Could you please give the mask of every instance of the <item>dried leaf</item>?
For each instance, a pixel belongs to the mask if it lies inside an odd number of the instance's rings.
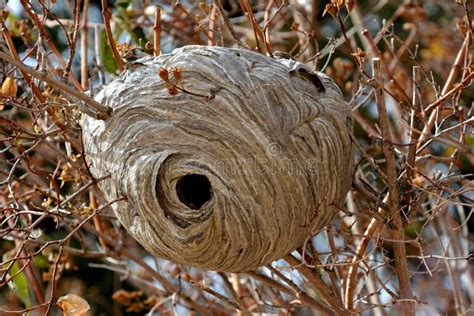
[[[64,314],[64,316],[78,316],[82,315],[88,311],[90,307],[86,300],[79,296],[74,294],[68,294],[63,296],[58,299],[57,304],[60,307]]]
[[[54,200],[50,197],[48,195],[48,198],[43,200],[42,204],[40,205],[45,208],[49,208],[52,203]]]
[[[58,179],[61,180],[61,184],[60,187],[62,188],[66,182],[73,180],[74,180],[74,177],[72,173],[72,168],[69,162],[63,167],[63,169]]]
[[[331,16],[335,17],[338,11],[336,5],[329,3],[330,4],[326,4],[325,8],[322,15],[324,17],[328,12]]]
[[[1,92],[4,97],[12,97],[16,95],[17,93],[18,88],[16,83],[14,79],[10,77],[7,77],[3,83],[1,88]]]
[[[464,37],[467,33],[468,31],[468,22],[464,20],[459,20],[461,21],[457,21],[456,24],[457,29],[461,32],[461,33]]]
[[[168,93],[173,96],[177,95],[178,93],[178,91],[176,87],[172,82],[168,81],[166,83],[167,90],[168,88]]]
[[[353,0],[350,0],[346,1],[346,5],[345,3],[348,12],[350,13],[353,9],[355,6],[355,1]]]
[[[356,58],[360,60],[361,64],[362,63],[364,62],[366,58],[369,54],[368,52],[364,51],[358,47],[357,46],[357,51],[351,54],[351,55],[356,57]]]
[[[158,73],[160,77],[163,81],[168,81],[169,79],[169,74],[167,69],[165,68],[160,68]]]
[[[345,1],[343,0],[333,0],[332,2],[337,8],[337,9],[338,15],[340,11],[343,6]]]
[[[153,48],[153,44],[149,41],[148,40],[145,44],[145,49],[148,50],[152,50]]]
[[[172,67],[171,70],[174,77],[176,81],[176,82],[180,82],[182,80],[182,76],[183,68],[181,67]]]

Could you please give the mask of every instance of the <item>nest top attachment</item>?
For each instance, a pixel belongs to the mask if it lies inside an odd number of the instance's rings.
[[[128,65],[127,70],[98,93],[95,100],[112,109],[113,115],[105,121],[86,117],[83,122],[85,151],[94,177],[110,176],[99,184],[109,201],[124,196],[125,200],[113,204],[114,211],[123,225],[151,254],[191,266],[218,271],[247,271],[280,258],[302,244],[306,238],[325,225],[342,205],[351,182],[353,148],[350,137],[352,126],[351,114],[337,86],[325,74],[312,72],[300,63],[286,59],[276,60],[247,50],[216,47],[186,46],[166,55],[144,58]]]

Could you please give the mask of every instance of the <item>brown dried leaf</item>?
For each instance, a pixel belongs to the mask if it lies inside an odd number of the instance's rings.
[[[467,34],[468,30],[468,25],[469,27],[468,21],[462,20],[460,20],[456,22],[456,26],[457,28],[464,37]]]
[[[1,92],[4,97],[11,97],[16,96],[18,88],[16,83],[14,79],[10,77],[7,77],[3,83],[1,88]]]
[[[178,90],[174,84],[172,82],[168,81],[166,83],[167,90],[168,88],[168,93],[172,96],[174,96],[178,94]]]
[[[41,206],[45,208],[49,208],[52,203],[54,200],[50,197],[46,198],[48,199],[44,199],[41,205]]]
[[[350,0],[346,1],[346,7],[348,12],[350,13],[353,9],[354,8],[356,3],[355,2],[354,0]]]
[[[140,291],[132,291],[118,290],[112,295],[112,299],[116,302],[127,307],[129,307],[135,304],[140,302],[140,297],[144,294]]]
[[[160,77],[163,81],[168,81],[169,79],[169,74],[167,69],[165,68],[160,68],[158,73]]]
[[[68,162],[63,168],[63,169],[58,179],[61,180],[61,188],[64,186],[65,182],[71,181],[75,179],[74,178],[72,168],[70,163]]]
[[[90,307],[86,300],[79,296],[74,294],[68,294],[63,296],[58,299],[57,304],[60,307],[64,314],[64,316],[78,316],[82,315],[88,311]]]
[[[174,77],[176,81],[176,82],[180,82],[182,80],[182,76],[183,68],[181,67],[172,67],[171,70]]]
[[[326,4],[325,8],[322,15],[324,17],[328,12],[331,16],[335,17],[338,11],[336,5],[332,4],[334,3],[328,3],[330,4]]]
[[[338,15],[340,11],[343,6],[345,1],[343,0],[333,0],[332,2],[336,5],[338,13]]]
[[[369,54],[369,52],[364,51],[358,47],[357,48],[356,52],[352,53],[351,55],[356,57],[362,63],[364,62],[366,58]]]

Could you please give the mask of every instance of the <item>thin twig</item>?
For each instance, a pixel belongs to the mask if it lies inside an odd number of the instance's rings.
[[[208,44],[210,46],[214,46],[216,45],[215,36],[215,31],[217,15],[217,8],[215,4],[213,4],[209,18],[209,25]]]
[[[155,10],[155,14],[154,19],[155,19],[153,29],[154,40],[153,44],[154,54],[155,56],[159,56],[161,53],[161,9],[157,6]]]
[[[400,85],[396,79],[393,76],[389,68],[384,61],[382,54],[375,43],[370,33],[366,28],[363,32],[363,34],[366,38],[371,46],[372,50],[375,54],[379,58],[380,62],[384,69],[384,71],[390,80],[390,81],[394,86],[403,98],[408,105],[412,105],[409,98],[405,91]]]
[[[314,286],[315,290],[329,305],[335,314],[340,315],[344,315],[347,311],[340,301],[339,302],[337,298],[334,294],[330,292],[328,288],[321,279],[320,275],[315,275],[319,272],[314,271],[306,266],[301,264],[293,255],[289,254],[284,257],[285,262],[286,260],[290,266],[295,266],[298,271],[305,277],[310,284]]]
[[[403,241],[405,238],[404,228],[400,213],[399,194],[397,184],[397,172],[393,146],[389,119],[387,113],[383,91],[383,84],[381,70],[380,58],[373,58],[372,61],[373,74],[376,85],[375,88],[375,94],[377,106],[379,113],[379,119],[383,140],[382,149],[387,162],[387,175],[389,194],[389,204],[391,208],[390,214],[394,227],[390,230],[395,240]],[[413,297],[408,274],[408,266],[406,258],[406,252],[404,243],[393,242],[395,261],[395,268],[398,278],[400,289],[400,298],[409,300],[402,303],[404,315],[415,315],[415,308],[412,301]]]
[[[117,50],[117,48],[115,40],[114,40],[110,24],[111,14],[110,10],[108,7],[108,1],[106,0],[101,0],[102,8],[102,15],[104,19],[104,22],[106,33],[107,38],[115,60],[117,63],[120,72],[122,72],[125,68],[124,64]]]
[[[61,54],[56,47],[53,40],[46,31],[42,23],[34,12],[30,6],[31,4],[25,0],[20,0],[21,3],[26,12],[34,23],[38,29],[41,35],[47,42],[49,47],[63,67],[66,67],[66,63],[63,58]],[[73,73],[70,72],[65,75],[70,76],[72,82],[76,88],[81,92],[82,88],[80,84],[77,80]]]
[[[464,78],[461,82],[455,85],[452,89],[448,91],[444,94],[437,100],[430,104],[425,108],[425,113],[429,113],[439,106],[450,97],[455,93],[458,92],[463,89],[466,88],[472,84],[472,80],[474,77],[474,72],[471,72],[468,76]]]
[[[441,92],[442,96],[446,95],[451,88],[455,81],[461,69],[464,58],[468,51],[469,46],[471,41],[471,33],[469,32],[464,40],[462,45],[459,50],[454,62],[447,80]],[[417,149],[421,146],[424,141],[426,141],[430,134],[430,132],[434,125],[437,117],[437,111],[432,111],[425,125],[421,134],[418,139],[418,144]]]
[[[241,311],[244,315],[249,316],[252,314],[238,302],[234,300],[228,298],[212,289],[205,285],[199,282],[193,281],[195,280],[190,280],[190,284],[198,289],[210,294],[214,296],[224,303],[232,308],[232,307],[239,311]]]
[[[242,8],[243,12],[245,12],[250,24],[251,24],[255,39],[258,51],[265,54],[268,53],[267,49],[266,40],[263,31],[257,22],[253,13],[250,3],[246,0],[239,0],[239,3]]]
[[[245,272],[250,276],[255,279],[265,284],[271,288],[275,289],[279,291],[290,295],[301,300],[302,303],[307,305],[317,310],[325,315],[333,315],[334,313],[329,307],[317,301],[313,298],[309,296],[304,292],[296,292],[284,285],[265,275],[253,271],[251,272]]]
[[[227,290],[242,307],[245,307],[245,305],[241,298],[240,292],[236,290],[233,283],[229,280],[229,275],[223,272],[218,272]],[[231,278],[233,276],[231,275],[230,275]]]
[[[346,279],[345,285],[345,307],[349,310],[353,310],[354,306],[353,298],[356,285],[356,276],[358,268],[358,264],[366,251],[369,243],[377,233],[379,233],[384,223],[379,221],[374,217],[369,224],[364,232],[363,237],[356,250],[356,253],[353,257],[348,272]],[[386,203],[388,200],[388,195],[386,195],[386,199],[382,202]]]
[[[101,85],[104,85],[105,83],[104,65],[103,65],[101,48],[100,43],[100,29],[98,25],[94,25],[94,44],[95,54],[98,71],[99,81]]]
[[[60,81],[56,80],[45,74],[23,64],[17,61],[4,52],[0,52],[0,58],[15,66],[23,72],[28,74],[40,80],[45,82],[58,89],[65,92],[64,96],[71,100],[77,99],[81,101],[91,109],[87,110],[82,107],[78,108],[86,114],[94,117],[98,119],[106,119],[110,117],[109,109],[94,100],[86,95],[72,88]]]
[[[233,41],[235,41],[238,45],[242,47],[246,47],[246,45],[241,42],[236,33],[234,29],[233,25],[230,21],[224,9],[220,0],[214,0],[213,3],[215,4],[218,11],[222,19],[224,24],[229,32],[231,36]]]
[[[84,90],[88,89],[87,88],[89,76],[88,71],[88,62],[87,58],[88,42],[88,28],[87,24],[88,14],[89,0],[84,0],[83,8],[83,12],[81,24],[81,85]]]

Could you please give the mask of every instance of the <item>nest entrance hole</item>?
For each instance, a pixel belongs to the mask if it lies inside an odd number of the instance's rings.
[[[181,203],[182,203],[191,209],[195,210],[199,209],[212,198],[212,189],[211,184],[209,180],[206,176],[198,174],[189,174],[182,177],[177,181],[176,188],[177,196]]]

